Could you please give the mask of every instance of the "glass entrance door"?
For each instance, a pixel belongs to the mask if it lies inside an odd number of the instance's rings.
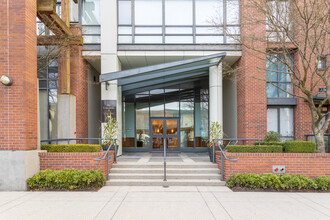
[[[151,130],[150,128],[151,136],[151,149],[154,150],[162,150],[164,147],[164,139],[166,139],[167,147],[167,149],[172,150],[179,150],[179,139],[180,141],[179,134],[179,119],[175,118],[153,118],[150,120],[150,124]]]

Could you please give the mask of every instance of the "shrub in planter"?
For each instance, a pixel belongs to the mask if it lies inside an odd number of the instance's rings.
[[[247,173],[243,174],[238,174],[231,176],[227,183],[227,187],[244,187],[254,189],[271,189],[280,190],[278,189],[285,190],[289,189],[302,190],[330,190],[330,177],[321,176],[315,179],[311,179],[301,175],[293,175],[285,174],[281,175],[271,174],[256,174]]]
[[[28,187],[31,189],[58,189],[63,190],[84,189],[102,187],[105,182],[105,177],[100,171],[96,170],[78,170],[74,169],[54,170],[46,169],[48,170],[41,171],[36,174],[32,177],[27,180]]]
[[[304,141],[287,141],[283,143],[283,151],[286,153],[315,153],[317,152],[316,148],[316,144],[314,142]]]
[[[282,142],[260,142],[261,143],[259,144],[259,142],[256,142],[253,144],[256,145],[281,145],[282,147],[284,143]]]
[[[280,145],[241,145],[231,145],[227,146],[227,152],[244,153],[282,153],[282,146]]]
[[[271,131],[267,132],[267,133],[264,139],[264,142],[280,142],[281,140],[282,135],[279,133],[274,131]]]
[[[99,145],[80,144],[79,144],[68,144],[64,145],[41,145],[41,150],[47,150],[47,152],[100,152],[101,150],[101,146]]]

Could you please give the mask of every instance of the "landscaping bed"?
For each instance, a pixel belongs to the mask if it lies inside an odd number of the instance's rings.
[[[92,191],[96,191],[105,184],[105,178],[102,172],[97,170],[82,170],[72,169],[54,170],[46,169],[48,170],[41,171],[36,174],[32,177],[27,179],[28,189],[36,191]]]
[[[330,192],[330,177],[322,176],[313,179],[300,175],[293,175],[283,174],[279,175],[273,174],[263,174],[246,173],[242,174],[237,174],[230,177],[226,185],[234,191],[266,191],[275,192],[279,191],[292,192]]]

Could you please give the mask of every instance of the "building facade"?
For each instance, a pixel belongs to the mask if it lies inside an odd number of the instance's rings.
[[[119,123],[121,131],[119,137],[120,149],[141,151],[158,150],[163,147],[163,138],[167,137],[169,148],[175,150],[206,150],[210,123],[217,121],[223,126],[223,130],[227,138],[263,138],[267,131],[275,131],[280,133],[284,139],[305,139],[305,135],[312,134],[310,113],[306,103],[285,93],[270,83],[274,83],[293,94],[294,89],[289,77],[283,77],[287,70],[283,64],[274,64],[274,60],[279,59],[276,54],[260,59],[250,51],[240,45],[239,39],[255,34],[267,34],[266,25],[251,29],[246,25],[241,25],[244,14],[249,12],[241,6],[246,2],[235,0],[184,0],[180,1],[166,0],[82,0],[76,2],[70,0],[70,28],[83,37],[83,45],[71,48],[70,67],[71,89],[70,93],[64,92],[62,88],[61,66],[66,58],[60,54],[52,60],[48,59],[49,47],[38,45],[38,74],[39,80],[40,140],[63,138],[97,138],[102,136],[102,129],[107,115],[111,114]],[[52,35],[51,31],[38,18],[37,35]],[[188,61],[205,56],[205,62],[201,61],[192,64]],[[61,16],[61,1],[57,1],[56,12]],[[225,54],[212,60],[207,58],[216,54]],[[129,77],[124,76],[126,71],[134,71]],[[165,68],[161,65],[172,64],[172,67]],[[142,69],[148,67],[152,68],[152,72]],[[264,80],[252,80],[256,76]],[[43,67],[45,58],[47,64]],[[211,91],[214,86],[217,90]]]
[[[100,138],[106,117],[110,114],[119,122],[119,154],[123,151],[153,151],[162,150],[165,138],[169,150],[180,151],[206,151],[209,138],[209,130],[211,122],[220,122],[227,138],[262,139],[269,130],[281,133],[284,139],[305,140],[305,135],[312,134],[311,114],[306,102],[291,96],[271,84],[276,84],[284,90],[296,92],[289,78],[284,75],[288,71],[284,66],[270,62],[281,58],[276,54],[260,57],[239,44],[239,40],[253,35],[267,36],[266,25],[253,24],[249,25],[241,25],[245,16],[249,14],[249,9],[242,7],[247,0],[90,0],[56,1],[57,27],[51,27],[42,11],[42,1],[21,0],[11,1],[0,0],[0,40],[1,50],[0,75],[8,75],[15,81],[11,87],[1,86],[0,113],[0,147],[2,151],[15,150],[24,152],[20,157],[28,161],[35,157],[33,152],[28,157],[25,151],[36,151],[41,140],[64,138]],[[55,43],[48,43],[43,37],[53,37]],[[69,40],[59,36],[61,30],[69,36]],[[319,63],[321,69],[327,65],[326,58]],[[260,43],[259,48],[266,51],[268,45]],[[315,96],[324,91],[321,85]],[[292,60],[296,63],[296,57],[292,53]],[[330,111],[328,105],[324,112]],[[254,80],[255,75],[261,80]],[[62,51],[62,47],[70,49]],[[38,71],[38,83],[36,77]]]

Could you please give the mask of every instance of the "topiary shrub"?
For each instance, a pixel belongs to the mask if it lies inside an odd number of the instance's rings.
[[[283,152],[282,147],[281,145],[242,145],[231,145],[227,146],[227,152],[244,153],[281,153]]]
[[[315,153],[317,152],[316,148],[316,144],[314,142],[304,141],[287,141],[283,143],[283,151],[286,153]]]
[[[59,145],[55,145],[49,144],[51,145],[41,145],[41,150],[47,150],[47,152],[100,152],[101,150],[101,146],[99,145],[79,144],[75,144]]]
[[[279,145],[283,146],[283,142],[260,142],[260,145]],[[259,142],[255,142],[254,145],[259,145]]]
[[[264,142],[281,142],[282,135],[279,133],[274,131],[271,131],[267,132],[267,133],[264,139]]]
[[[231,176],[227,182],[227,186],[232,188],[233,187],[244,187],[254,189],[262,189],[285,190],[290,189],[297,190],[330,190],[330,177],[321,176],[315,179],[311,179],[301,175],[293,175],[285,174],[281,175],[275,174],[261,174],[246,173],[242,174],[238,174]]]
[[[44,190],[55,189],[65,190],[84,189],[102,187],[105,183],[105,179],[104,174],[97,170],[78,170],[74,169],[54,170],[46,169],[48,170],[41,171],[36,174],[32,177],[27,180],[28,187],[33,190],[38,189]]]

